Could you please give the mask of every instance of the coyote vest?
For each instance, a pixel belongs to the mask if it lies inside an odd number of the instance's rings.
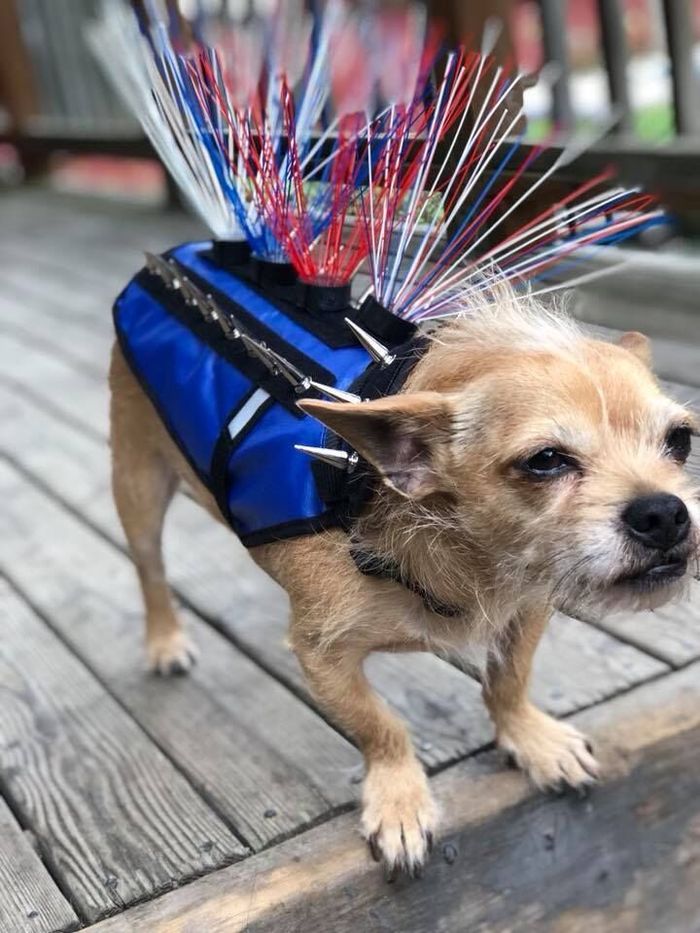
[[[299,399],[325,397],[309,384],[313,382],[371,399],[396,393],[427,344],[410,323],[395,317],[370,299],[356,309],[343,289],[312,288],[295,280],[289,269],[242,256],[232,256],[206,242],[179,246],[136,275],[116,300],[113,312],[117,337],[127,363],[151,401],[168,432],[201,481],[214,496],[223,516],[247,547],[330,528],[349,527],[376,482],[370,467],[360,459],[351,470],[333,468],[294,448],[296,444],[351,453],[343,441],[297,407]],[[390,347],[395,361],[383,367],[360,345],[345,321],[348,317]],[[256,345],[269,348],[299,376],[296,384],[255,350]],[[206,307],[192,298],[192,292],[208,299]]]

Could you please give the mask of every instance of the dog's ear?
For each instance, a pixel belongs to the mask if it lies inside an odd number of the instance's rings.
[[[618,345],[629,351],[641,362],[650,369],[652,365],[652,356],[651,343],[645,335],[636,331],[631,331],[621,335],[618,341]]]
[[[442,489],[441,477],[437,468],[438,453],[449,444],[452,408],[446,397],[436,392],[419,392],[403,395],[391,396],[373,401],[360,403],[329,403],[315,400],[299,402],[300,407],[342,437],[379,471],[384,481],[404,497],[420,499]]]

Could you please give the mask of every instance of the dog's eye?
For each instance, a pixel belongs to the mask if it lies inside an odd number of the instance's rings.
[[[576,463],[573,458],[553,448],[544,448],[521,463],[521,468],[524,473],[534,478],[553,478],[576,468]]]
[[[691,431],[689,427],[685,426],[680,426],[672,429],[667,435],[665,441],[665,448],[668,455],[679,462],[684,463],[687,459],[691,450]]]

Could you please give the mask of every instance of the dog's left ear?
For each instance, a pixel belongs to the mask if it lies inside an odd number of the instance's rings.
[[[320,421],[343,438],[379,471],[385,483],[407,498],[421,499],[443,488],[438,463],[441,450],[445,450],[449,442],[452,419],[452,408],[447,398],[437,392],[418,392],[384,398],[364,403],[330,403],[314,400],[299,402],[299,407]]]
[[[621,335],[618,341],[618,345],[629,351],[641,362],[650,369],[652,365],[652,356],[651,343],[645,335],[636,331],[631,331]]]

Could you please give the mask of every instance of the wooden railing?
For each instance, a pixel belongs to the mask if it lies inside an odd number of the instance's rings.
[[[693,31],[691,0],[658,0],[662,8],[672,80],[673,124],[678,135],[700,135],[700,94],[692,63]],[[629,55],[623,17],[624,0],[597,0],[603,58],[607,76],[611,103],[619,118],[610,132],[615,135],[629,135],[632,131],[632,125],[627,63]],[[539,0],[546,59],[559,65],[560,75],[553,88],[552,118],[561,129],[570,129],[573,125],[573,112],[570,93],[570,74],[566,18],[567,0]]]
[[[13,0],[0,0],[0,86],[12,88],[11,67],[15,69],[15,89],[4,99],[17,102],[14,128],[3,135],[12,137],[24,156],[59,149],[135,154],[150,153],[150,147],[101,74],[83,41],[83,25],[96,11],[98,0]],[[628,179],[655,189],[672,208],[681,213],[700,212],[700,99],[692,63],[691,0],[654,0],[662,5],[672,77],[674,138],[662,146],[653,146],[634,137],[627,63],[629,58],[622,12],[623,0],[597,0],[603,60],[607,75],[611,104],[619,117],[609,136],[571,170],[578,176],[614,158]],[[576,0],[539,0],[545,59],[559,64],[559,76],[553,87],[551,118],[564,134],[574,127],[566,20],[567,3]],[[495,12],[507,22],[517,0],[426,0],[434,11],[447,20],[452,35],[476,35],[488,14]],[[512,54],[512,45],[506,32],[497,52],[504,58]]]

